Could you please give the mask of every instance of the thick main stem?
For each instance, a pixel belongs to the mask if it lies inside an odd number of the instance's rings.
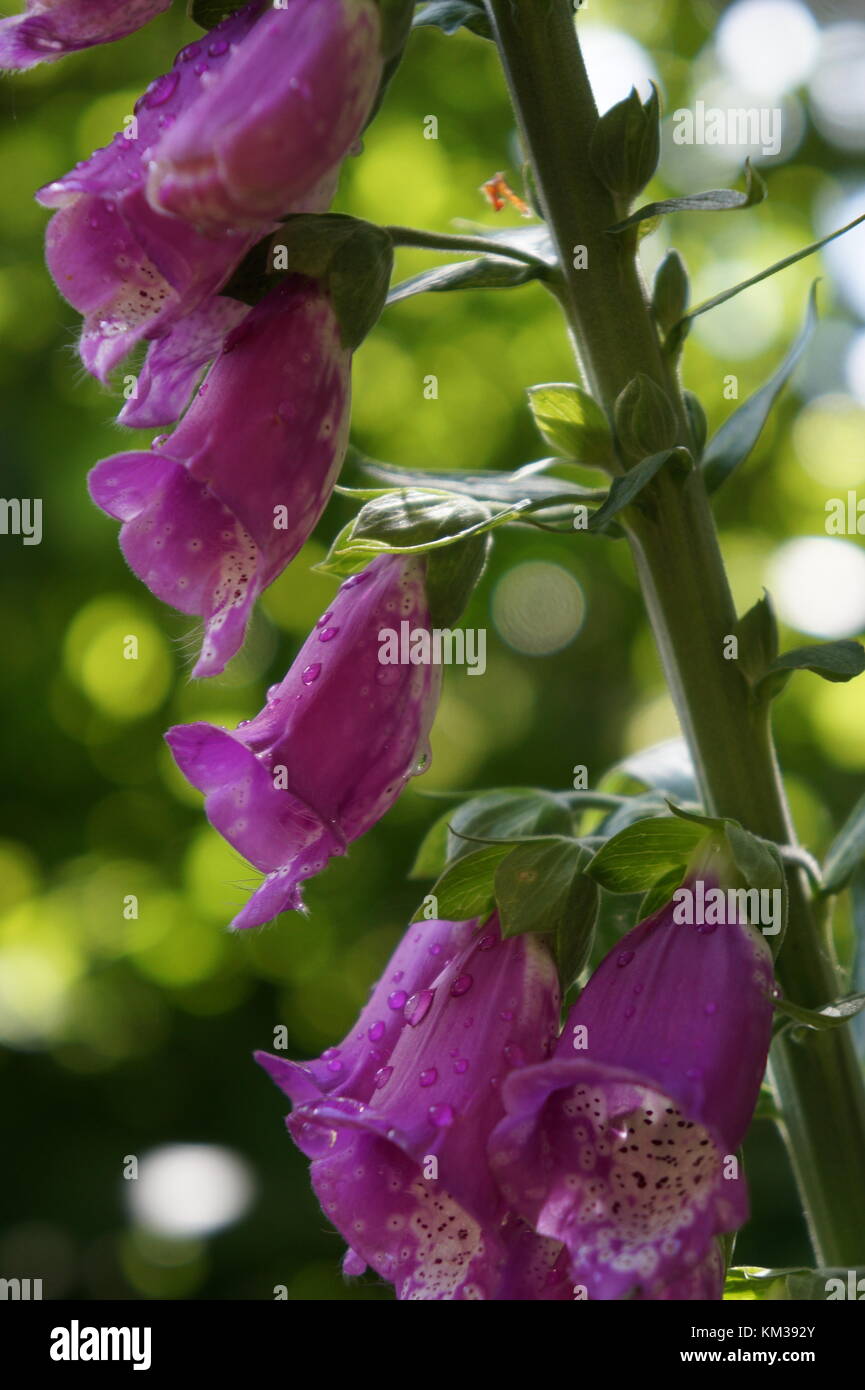
[[[607,408],[638,371],[647,374],[665,389],[679,411],[681,443],[689,443],[687,421],[676,374],[663,352],[651,318],[632,243],[605,230],[619,219],[611,196],[593,172],[588,146],[598,116],[577,40],[570,0],[486,0],[541,204],[558,251],[565,282],[564,304],[578,356],[590,386]],[[630,537],[637,572],[678,714],[697,768],[707,809],[738,820],[754,832],[779,843],[792,843],[794,835],[767,721],[754,705],[737,663],[724,658],[724,638],[734,631],[736,616],[705,486],[698,469],[683,480],[663,471],[645,492]],[[841,1029],[798,1042],[782,1037],[773,1049],[773,1079],[779,1094],[790,1155],[819,1262],[848,1267],[865,1259],[865,1088],[848,1031]],[[819,930],[802,872],[794,867],[788,871],[790,905],[788,933],[779,960],[779,977],[787,996],[804,1005],[823,1004],[840,993],[837,969]],[[587,268],[578,270],[577,246],[585,247]]]

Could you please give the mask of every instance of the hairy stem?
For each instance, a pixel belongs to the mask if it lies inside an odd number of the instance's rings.
[[[659,344],[636,259],[634,240],[607,231],[619,218],[611,195],[592,171],[589,148],[597,113],[577,40],[570,0],[486,0],[540,202],[559,255],[564,284],[561,296],[576,352],[588,383],[606,408],[639,371],[664,388],[677,411],[681,444],[689,444],[687,419],[675,370]],[[695,764],[708,811],[734,818],[756,833],[784,845],[795,839],[766,716],[755,707],[736,662],[724,659],[724,638],[734,631],[736,616],[706,490],[698,469],[683,477],[662,471],[644,492],[629,531],[633,556],[668,681]],[[785,1134],[817,1258],[826,1265],[853,1265],[865,1257],[865,1088],[848,1032],[843,1028],[797,1041],[783,1035],[773,1047],[772,1072],[784,1119]],[[841,993],[837,969],[819,930],[803,870],[791,863],[786,870],[790,896],[789,928],[777,968],[782,986],[792,1000],[813,1007]],[[586,247],[587,269],[575,268],[577,246]]]

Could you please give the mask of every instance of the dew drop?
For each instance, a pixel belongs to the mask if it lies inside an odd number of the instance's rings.
[[[321,663],[314,663],[304,668],[301,675],[301,680],[304,685],[308,686],[314,683],[317,679],[321,670]]]
[[[453,1109],[450,1105],[443,1103],[431,1105],[428,1112],[430,1118],[435,1125],[440,1128],[445,1128],[452,1125],[455,1117]]]
[[[338,1058],[334,1058],[327,1063],[327,1067],[328,1071],[334,1074],[340,1073],[343,1069],[343,1063]]]
[[[367,1035],[371,1042],[377,1042],[384,1035],[385,1029],[385,1023],[382,1021],[377,1021],[368,1028]]]
[[[482,937],[478,943],[478,949],[485,951],[491,949],[496,943],[495,934],[489,933]]]
[[[456,1074],[462,1075],[467,1071],[469,1064],[468,1060],[464,1058],[459,1058],[454,1064],[453,1069]]]
[[[521,1047],[516,1044],[508,1043],[504,1049],[504,1055],[506,1060],[511,1067],[518,1067],[524,1065],[525,1061],[525,1055]]]
[[[320,628],[325,627],[332,617],[332,612],[328,611],[324,615],[317,619],[315,624],[316,628]]]
[[[408,997],[406,991],[402,990],[395,990],[388,997],[388,1004],[389,1008],[395,1011],[402,1010],[404,1007]]]
[[[385,1066],[377,1071],[374,1078],[375,1089],[381,1089],[386,1085],[393,1072],[393,1066]]]
[[[438,1079],[438,1073],[436,1067],[431,1067],[420,1073],[419,1080],[419,1084],[423,1087],[428,1087],[434,1084]]]
[[[177,88],[179,80],[179,73],[174,70],[158,78],[150,85],[145,94],[144,104],[149,109],[163,104],[171,98]]]
[[[340,591],[352,589],[369,578],[368,573],[363,572],[350,576],[340,587]]]
[[[621,968],[627,966],[634,958],[634,950],[626,950],[618,954],[616,961],[617,966]]]
[[[213,57],[219,57],[227,51],[229,46],[227,41],[223,39],[218,39],[209,45],[208,50],[208,54]]]
[[[406,1022],[413,1027],[417,1027],[424,1019],[429,1011],[435,995],[435,991],[431,989],[425,989],[411,996],[406,1003],[404,1013]]]
[[[459,997],[465,994],[471,989],[473,982],[473,977],[469,974],[462,974],[456,979],[451,987],[450,994],[455,997]]]

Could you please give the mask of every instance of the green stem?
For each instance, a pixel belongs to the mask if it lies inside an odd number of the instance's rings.
[[[420,248],[456,254],[476,254],[497,256],[530,265],[548,271],[549,267],[536,255],[502,243],[494,239],[477,236],[441,233],[401,226],[388,226],[384,228],[395,246]]]
[[[588,146],[598,117],[577,39],[570,0],[486,0],[540,201],[558,252],[564,281],[562,300],[585,378],[606,408],[639,371],[661,384],[677,408],[681,443],[689,443],[687,420],[677,377],[657,338],[631,240],[606,231],[618,218],[612,197],[593,172]],[[635,564],[679,718],[693,756],[707,810],[737,819],[755,833],[782,844],[796,843],[766,716],[755,705],[737,663],[724,658],[724,639],[735,631],[736,617],[706,490],[698,469],[682,478],[663,471],[643,493],[629,530]],[[826,1265],[856,1265],[865,1255],[865,1089],[848,1030],[838,1029],[797,1042],[782,1036],[773,1047],[772,1076],[779,1096],[789,1150],[817,1258]],[[805,874],[794,863],[786,867],[790,895],[789,926],[777,970],[789,998],[812,1007],[843,992],[831,952],[820,934]],[[575,268],[574,247],[586,247],[587,269]]]

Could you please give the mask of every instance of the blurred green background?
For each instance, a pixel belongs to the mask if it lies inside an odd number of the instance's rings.
[[[370,1276],[346,1285],[338,1274],[342,1247],[308,1190],[307,1165],[282,1130],[283,1099],[250,1060],[285,1025],[290,1057],[312,1056],[345,1034],[424,888],[406,880],[417,841],[442,808],[426,791],[524,784],[569,789],[574,764],[586,764],[593,785],[619,757],[678,732],[624,545],[601,539],[499,531],[492,563],[463,621],[488,628],[488,669],[483,679],[450,669],[433,738],[433,766],[375,830],[308,887],[310,914],[236,937],[224,930],[255,876],[205,823],[199,799],[174,770],[161,738],[170,723],[205,718],[231,725],[254,714],[333,592],[332,582],[308,571],[351,510],[336,498],[308,547],[263,599],[247,647],[222,679],[191,683],[192,621],[163,608],[125,568],[113,523],[89,504],[84,475],[96,460],[145,440],[112,424],[121,400],[85,377],[74,354],[78,318],[58,296],[41,262],[44,213],[31,194],[112,136],[144,87],[197,32],[180,5],[130,40],[2,81],[0,299],[3,496],[44,498],[44,539],[38,547],[1,537],[5,764],[0,852],[0,1076],[4,1122],[0,1276],[43,1277],[45,1297],[271,1298],[280,1284],[292,1300],[390,1297]],[[709,106],[782,108],[784,143],[778,157],[758,160],[770,184],[769,202],[748,212],[673,218],[642,244],[648,273],[675,243],[702,300],[865,209],[865,28],[857,2],[808,7],[796,0],[745,0],[730,7],[706,0],[590,0],[580,23],[599,100],[605,107],[654,74],[665,96],[665,155],[651,197],[730,184],[749,149],[676,146],[671,113],[702,98]],[[713,428],[731,409],[729,377],[743,398],[769,374],[800,326],[811,280],[822,274],[819,335],[746,469],[717,502],[726,555],[740,607],[772,588],[790,639],[860,635],[865,627],[865,551],[861,537],[827,537],[825,503],[865,484],[865,238],[857,235],[699,320],[685,353],[685,383],[702,397]],[[575,369],[554,301],[534,288],[417,297],[391,308],[356,356],[354,442],[370,455],[406,466],[512,468],[544,454],[523,398],[526,385],[573,378]],[[346,166],[337,207],[366,218],[445,230],[460,222],[523,226],[516,210],[492,213],[478,187],[500,169],[521,189],[519,155],[494,49],[479,38],[418,31],[360,156]],[[859,794],[865,777],[865,697],[857,684],[833,686],[803,674],[777,704],[777,733],[801,837],[818,854]],[[755,1216],[740,1240],[736,1260],[773,1266],[808,1262],[801,1211],[776,1134],[758,1121],[746,1147]],[[844,960],[852,959],[850,913],[842,905],[836,926]],[[400,278],[437,258],[401,252]],[[139,660],[123,660],[125,635],[139,636]]]

